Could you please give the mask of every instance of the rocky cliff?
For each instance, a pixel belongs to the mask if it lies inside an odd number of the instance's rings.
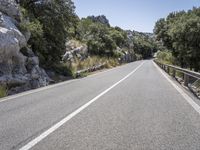
[[[6,86],[9,90],[9,94],[12,94],[27,90],[41,87],[49,84],[50,80],[46,73],[43,69],[39,67],[39,60],[38,58],[27,45],[27,41],[29,40],[30,36],[29,34],[24,35],[19,29],[19,25],[21,21],[22,16],[18,5],[16,4],[15,0],[0,0],[0,85]]]
[[[108,26],[110,26],[109,20],[105,17],[107,16],[101,15],[99,16],[89,16],[86,18],[93,20],[91,21],[98,22],[104,24]]]

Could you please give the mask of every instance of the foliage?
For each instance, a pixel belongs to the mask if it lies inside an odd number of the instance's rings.
[[[53,67],[52,65],[52,68],[54,71],[55,72],[58,74],[65,76],[70,76],[74,78],[76,77],[76,74],[75,74],[77,70],[76,69],[72,64],[68,63],[61,63],[57,64],[56,63]]]
[[[127,39],[127,33],[123,31],[123,30],[118,27],[117,27],[110,29],[110,35],[115,42],[117,46],[121,47],[125,46]]]
[[[143,33],[140,33],[136,32],[135,35],[134,34],[132,41],[133,39],[133,46],[134,44],[133,48],[136,54],[137,54],[141,55],[143,59],[151,58],[153,53],[157,51],[158,49],[158,47],[156,43],[149,36]]]
[[[161,63],[171,64],[175,64],[175,59],[170,51],[158,51],[157,54],[156,59],[157,57],[158,61],[163,62]]]
[[[89,68],[100,65],[105,64],[105,67],[108,68],[114,67],[119,65],[119,63],[118,59],[114,58],[110,58],[106,57],[94,56],[94,55],[87,58],[88,59],[82,60],[76,59],[74,62],[70,64],[71,63],[66,63],[65,67],[66,66],[71,66],[67,68],[71,68],[73,71],[74,72],[79,71],[77,70],[82,70],[88,68]]]
[[[175,58],[176,56],[177,63],[182,67],[190,68],[195,70],[196,71],[200,71],[200,35],[200,8],[193,8],[193,9],[188,11],[188,12],[183,11],[179,12],[170,13],[166,19],[159,19],[155,26],[154,32],[157,36],[157,39],[163,42],[164,46],[166,46],[172,53]]]
[[[4,86],[0,86],[0,98],[7,96],[7,90]]]
[[[59,63],[63,54],[65,50],[65,43],[68,36],[68,32],[70,27],[74,25],[76,21],[76,16],[74,12],[75,7],[74,6],[73,2],[70,0],[53,0],[49,1],[25,0],[20,0],[20,4],[22,7],[22,9],[25,9],[24,14],[24,18],[26,19],[27,15],[30,22],[24,25],[28,28],[32,35],[30,40],[27,42],[40,57],[40,61],[41,59],[44,66],[50,66],[56,63]]]
[[[89,17],[89,18],[84,18],[81,20],[80,21],[77,27],[77,32],[78,34],[77,39],[82,40],[87,43],[90,55],[91,54],[105,56],[113,56],[114,52],[115,49],[116,51],[117,46],[122,46],[124,42],[125,38],[124,39],[124,34],[102,23],[94,21]]]
[[[78,69],[82,68],[82,66],[86,67],[92,62],[101,62],[101,59],[105,61],[108,67],[115,66],[119,64],[119,58],[121,58],[125,55],[129,54],[136,60],[141,59],[145,59],[151,57],[153,52],[155,52],[157,49],[155,42],[150,36],[153,36],[150,34],[137,33],[130,38],[127,31],[124,30],[119,27],[111,27],[108,20],[105,15],[97,16],[89,16],[86,18],[79,19],[75,12],[75,8],[74,3],[70,0],[52,0],[48,1],[44,0],[19,0],[23,16],[22,21],[20,24],[21,31],[25,33],[27,32],[31,32],[31,38],[29,39],[28,44],[39,57],[41,65],[47,69],[54,69],[58,73],[65,75],[69,75],[74,76],[74,72]],[[66,64],[61,62],[61,58],[66,50],[66,43],[69,39],[73,39],[79,41],[85,45],[87,44],[89,56],[92,57],[85,60],[76,60],[74,64]],[[122,50],[126,49],[126,51]]]

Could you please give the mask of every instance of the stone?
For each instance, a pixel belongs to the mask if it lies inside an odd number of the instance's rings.
[[[7,86],[9,90],[8,93],[13,94],[18,93],[23,91],[48,85],[51,81],[51,80],[46,73],[44,69],[40,68],[39,63],[39,59],[27,45],[27,41],[28,41],[31,35],[29,31],[23,33],[16,27],[20,22],[21,13],[18,6],[14,0],[0,0],[0,84]]]
[[[35,56],[34,52],[29,48],[25,47],[20,50],[20,51],[24,56],[29,57],[34,57]]]
[[[39,66],[39,58],[35,56],[33,57],[29,57],[27,58],[26,67],[29,71],[30,70],[35,66]]]
[[[83,60],[84,59],[88,57],[88,50],[87,45],[78,43],[76,41],[72,40],[70,42],[69,40],[66,44],[66,52],[63,56],[62,60],[66,62],[70,62],[69,61],[73,62],[75,59],[76,58]]]
[[[2,73],[11,73],[14,66],[21,66],[21,67],[25,74],[25,72],[26,72],[23,65],[25,60],[25,57],[20,53],[20,49],[25,46],[26,46],[26,42],[25,38],[22,34],[13,23],[11,18],[5,15],[1,14],[1,16],[0,21],[1,19],[0,28],[0,64],[3,64],[12,70],[8,70],[5,72]],[[0,69],[1,73],[3,70]]]
[[[0,12],[2,12],[7,15],[15,19],[20,20],[21,13],[20,12],[19,6],[20,5],[16,4],[15,0],[0,0]]]
[[[91,21],[97,22],[110,26],[109,21],[106,17],[105,15],[102,15],[98,16],[89,16],[86,18],[93,20]]]

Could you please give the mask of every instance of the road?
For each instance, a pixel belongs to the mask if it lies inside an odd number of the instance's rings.
[[[175,88],[176,83],[168,79],[161,72],[151,60],[138,61],[84,78],[70,81],[57,85],[12,97],[6,100],[1,100],[0,105],[0,150],[16,150],[14,149],[26,150],[30,149],[35,150],[127,150],[200,150],[200,118],[199,105],[194,105],[195,101],[190,103],[191,99],[183,90],[179,85],[179,89]]]

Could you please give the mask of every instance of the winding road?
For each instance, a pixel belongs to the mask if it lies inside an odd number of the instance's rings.
[[[199,101],[192,96],[165,73],[151,60],[144,60],[131,63],[106,71],[80,79],[65,82],[20,94],[6,98],[0,100],[0,150],[91,150],[200,150],[200,110]]]

